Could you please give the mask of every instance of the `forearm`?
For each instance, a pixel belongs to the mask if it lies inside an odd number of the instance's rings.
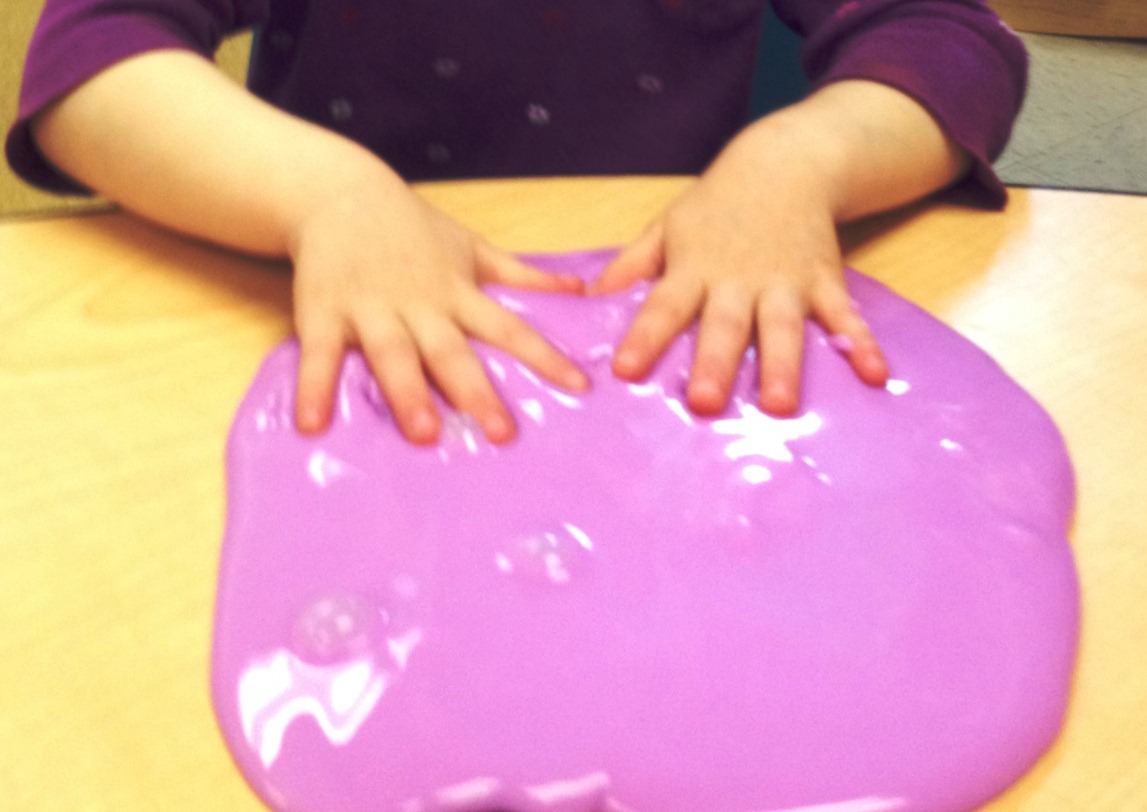
[[[920,104],[892,87],[856,79],[828,85],[801,102],[771,115],[746,128],[729,146],[718,161],[753,169],[754,177],[772,186],[771,179],[783,185],[791,175],[804,176],[795,188],[815,187],[839,224],[908,203],[950,185],[968,170],[969,158]]]
[[[402,183],[384,164],[364,148],[336,134],[281,112],[233,83],[205,59],[182,51],[156,51],[132,58],[101,73],[55,104],[33,123],[37,144],[47,157],[76,180],[130,210],[179,231],[240,250],[268,256],[289,255],[292,240],[311,211],[338,195],[341,188],[362,182]]]

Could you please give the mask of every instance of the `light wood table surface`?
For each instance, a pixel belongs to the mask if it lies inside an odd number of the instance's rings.
[[[988,4],[1010,25],[1020,31],[1088,37],[1131,38],[1147,38],[1147,4],[1140,0],[988,0]]]
[[[216,562],[224,521],[224,441],[232,415],[263,355],[289,331],[289,283],[286,269],[195,245],[118,214],[0,223],[0,808],[22,812],[93,810],[257,810],[214,726],[207,681]],[[1055,812],[1147,810],[1147,277],[1147,198],[1016,189],[1004,214],[935,204],[867,223],[846,233],[849,262],[937,315],[986,349],[1047,408],[1066,436],[1078,475],[1078,505],[1072,533],[1084,598],[1082,648],[1069,716],[1060,740],[1032,772],[989,809]],[[630,239],[689,180],[664,178],[460,183],[421,187],[427,197],[506,248],[520,250],[564,250],[618,244]]]

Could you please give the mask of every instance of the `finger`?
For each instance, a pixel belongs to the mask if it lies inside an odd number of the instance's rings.
[[[424,363],[439,390],[455,408],[472,416],[478,423],[486,437],[493,443],[505,443],[512,439],[515,433],[514,423],[508,411],[494,389],[481,363],[458,326],[448,319],[428,315],[408,318],[407,322]]]
[[[760,405],[764,411],[779,416],[791,416],[799,407],[799,388],[804,336],[804,311],[799,298],[794,292],[772,292],[758,302],[757,315],[760,373]]]
[[[460,309],[459,322],[463,330],[481,340],[516,357],[548,381],[574,392],[583,392],[589,389],[590,381],[582,370],[544,338],[525,321],[479,292],[474,292]]]
[[[700,414],[714,414],[724,409],[728,401],[741,360],[751,338],[754,314],[750,297],[743,291],[731,286],[722,286],[712,289],[706,299],[701,317],[696,349],[687,392],[687,401],[690,408]]]
[[[586,290],[584,281],[576,274],[548,272],[534,267],[484,242],[479,242],[475,249],[475,265],[477,273],[477,281],[482,284],[499,284],[533,290],[561,293],[582,293]]]
[[[665,263],[664,228],[662,221],[657,221],[643,232],[635,241],[626,247],[610,262],[599,276],[591,282],[587,290],[590,294],[604,294],[615,293],[627,288],[634,282],[640,279],[652,279],[661,274]]]
[[[815,295],[813,303],[813,315],[830,335],[833,343],[847,358],[859,378],[867,384],[881,387],[887,380],[889,372],[887,362],[869,326],[857,310],[845,287],[841,284],[827,287]]]
[[[703,289],[700,281],[685,274],[675,279],[665,279],[654,287],[638,312],[615,353],[612,366],[616,375],[631,380],[645,376],[664,352],[669,343],[689,325],[700,309],[703,299]]]
[[[333,328],[330,324],[318,325],[299,325],[300,353],[295,408],[295,420],[297,429],[301,432],[311,434],[325,430],[329,424],[333,410],[334,396],[346,343],[342,329]]]
[[[441,424],[422,366],[417,347],[403,324],[395,317],[374,320],[362,326],[359,332],[363,353],[402,434],[410,441],[417,444],[433,443],[439,436]]]

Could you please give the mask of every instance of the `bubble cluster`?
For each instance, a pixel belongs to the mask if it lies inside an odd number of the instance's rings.
[[[588,561],[593,548],[593,542],[586,533],[575,525],[565,522],[557,529],[525,534],[506,543],[495,554],[495,563],[500,572],[537,583],[547,583],[559,586],[569,584]]]
[[[368,651],[379,634],[384,618],[383,614],[359,596],[343,593],[322,595],[307,604],[297,616],[292,638],[294,652],[303,659],[314,664],[328,664],[352,659]]]

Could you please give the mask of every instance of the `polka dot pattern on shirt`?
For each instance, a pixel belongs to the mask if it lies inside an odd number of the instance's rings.
[[[660,94],[664,88],[662,80],[656,75],[645,73],[637,77],[637,86],[644,92],[651,95]]]
[[[451,79],[457,76],[460,69],[460,65],[457,60],[447,56],[443,56],[436,59],[432,66],[433,71],[435,75],[442,79]]]
[[[347,98],[339,97],[331,101],[329,107],[330,116],[336,122],[344,122],[348,121],[353,117],[354,111],[352,103]]]
[[[551,116],[549,110],[541,104],[533,103],[528,106],[526,114],[529,122],[540,127],[550,123]]]
[[[440,143],[432,143],[427,145],[426,150],[426,157],[432,164],[445,164],[451,159],[451,153],[448,147]]]
[[[583,97],[596,94],[621,121],[637,121],[671,105],[689,104],[697,89],[680,59],[643,49],[610,52],[587,74],[569,72],[561,58],[541,62],[543,70],[514,77],[515,65],[531,65],[531,47],[553,56],[571,49],[591,49],[600,36],[610,37],[609,24],[591,16],[575,0],[544,0],[507,32],[508,40],[519,44],[499,53],[463,37],[436,39],[438,53],[426,49],[433,44],[410,38],[399,25],[381,47],[394,54],[398,70],[393,76],[393,87],[406,97],[401,118],[409,138],[399,134],[381,153],[406,176],[451,177],[445,165],[464,167],[493,160],[493,151],[500,148],[507,155],[548,155],[560,165],[596,141],[596,132],[587,138],[571,136],[586,129]],[[340,3],[336,0],[327,7],[331,29],[346,29],[336,36],[347,43],[346,81],[323,101],[325,123],[353,138],[372,143],[373,133],[386,126],[375,111],[377,81],[355,73],[355,48],[368,41],[364,22],[374,13],[359,0]],[[765,0],[645,0],[651,4],[640,15],[658,17],[670,36],[691,46],[701,36],[723,36],[726,29],[744,20],[745,10],[758,10]],[[285,51],[297,47],[285,32],[280,36],[268,33],[272,46]],[[612,153],[616,144],[603,142],[602,149]],[[470,121],[484,121],[482,129],[472,129]],[[570,105],[570,114],[563,115],[564,104]]]

